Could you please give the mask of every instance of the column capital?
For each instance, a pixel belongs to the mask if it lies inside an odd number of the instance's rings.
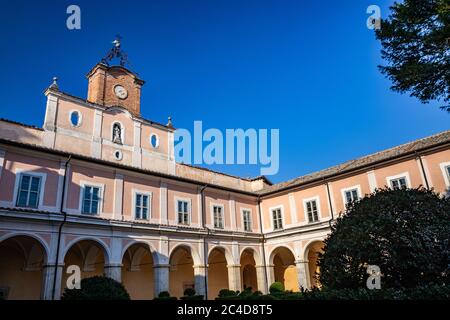
[[[207,269],[208,267],[208,265],[194,265],[193,268],[196,269],[196,268],[201,269]]]
[[[120,267],[120,268],[124,265],[121,263],[108,263],[110,264],[106,264],[105,263],[104,268],[109,268]]]
[[[302,260],[298,259],[300,260],[296,260],[293,262],[297,265],[298,264],[307,264],[310,262],[307,260]]]
[[[235,264],[231,265],[227,265],[227,268],[239,268],[242,266],[239,264]]]
[[[170,268],[170,264],[156,264],[152,266],[154,267],[152,268],[157,269]]]

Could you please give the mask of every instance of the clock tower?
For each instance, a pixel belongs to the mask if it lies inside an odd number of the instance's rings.
[[[109,51],[108,55],[87,74],[88,82],[88,101],[97,104],[107,107],[119,106],[124,108],[136,116],[140,116],[140,104],[141,90],[142,86],[145,82],[139,78],[136,74],[125,67],[126,59],[126,54],[120,48],[120,42],[117,38],[113,43],[114,47]],[[109,66],[109,62],[114,58],[120,58],[120,65]]]

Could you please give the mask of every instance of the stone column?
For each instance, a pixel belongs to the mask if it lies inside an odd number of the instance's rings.
[[[156,264],[158,265],[154,265],[154,287],[155,297],[156,297],[160,294],[158,293],[165,291],[169,291],[169,273],[170,265],[168,264]]]
[[[207,266],[203,265],[197,265],[199,266],[194,266],[195,288],[197,296],[198,295],[203,295],[205,299],[207,299],[206,295],[207,277]]]
[[[116,280],[117,282],[121,282],[122,268],[122,264],[120,263],[111,263],[109,264],[104,266],[104,272],[106,277]]]
[[[228,265],[228,274],[229,290],[237,291],[241,291],[242,290],[241,281],[240,269],[240,265]]]
[[[264,293],[264,294],[268,293],[268,288],[265,271],[265,266],[261,265],[257,265],[259,266],[255,266],[256,270],[257,282],[258,290]]]
[[[267,288],[269,289],[271,284],[276,281],[275,280],[274,265],[266,265],[267,278]]]
[[[296,260],[295,262],[297,273],[299,288],[304,287],[302,288],[306,289],[310,288],[310,283],[308,275],[309,274],[308,270],[309,264],[308,266],[308,261],[302,260]]]
[[[56,275],[56,281],[55,285],[54,298],[55,300],[59,300],[62,294],[61,290],[62,280],[62,276],[64,264],[60,264],[55,267],[55,263],[50,263],[43,266],[43,278],[41,294],[41,299],[46,300],[52,300],[53,286],[54,282],[54,278]]]

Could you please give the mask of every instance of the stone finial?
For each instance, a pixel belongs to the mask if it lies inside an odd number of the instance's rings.
[[[58,90],[59,88],[57,83],[58,79],[57,77],[53,77],[53,81],[49,88],[51,89]]]
[[[172,118],[170,115],[168,118],[168,122],[166,126],[172,128],[173,128]]]

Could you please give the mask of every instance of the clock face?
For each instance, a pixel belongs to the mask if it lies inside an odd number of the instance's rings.
[[[128,94],[126,89],[122,86],[120,85],[118,85],[114,87],[114,92],[117,97],[121,99],[126,99]]]

